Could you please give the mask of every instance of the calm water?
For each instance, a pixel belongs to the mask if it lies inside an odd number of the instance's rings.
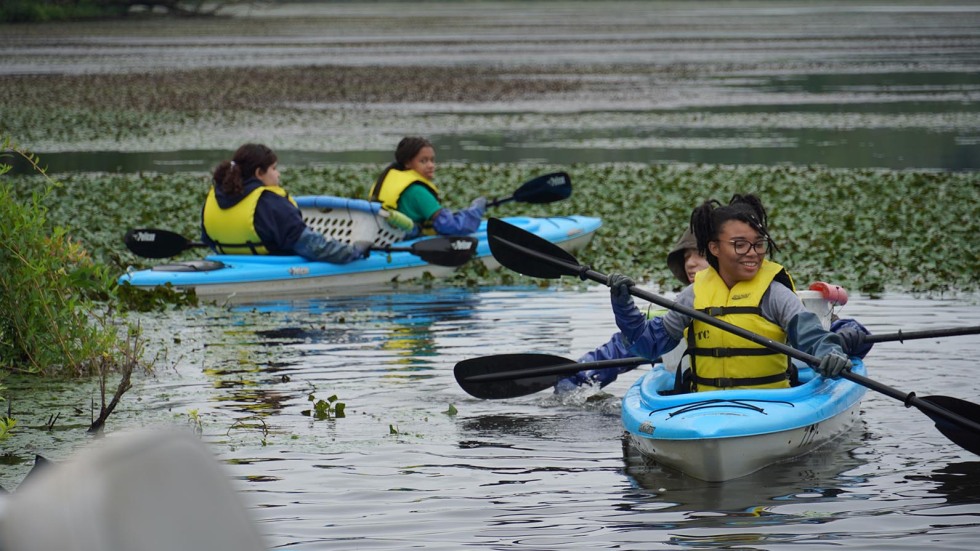
[[[679,162],[721,164],[789,164],[855,168],[979,170],[980,161],[980,7],[973,1],[871,1],[837,2],[513,2],[413,3],[411,10],[382,3],[312,3],[289,5],[247,5],[231,9],[237,19],[105,22],[67,26],[13,26],[0,33],[0,74],[75,74],[241,67],[332,65],[385,68],[393,65],[431,67],[492,67],[504,70],[500,78],[519,79],[532,75],[586,83],[581,89],[559,94],[472,102],[462,93],[458,101],[401,100],[390,103],[276,105],[269,117],[256,109],[251,127],[215,125],[209,116],[193,126],[111,136],[104,131],[65,140],[43,135],[24,144],[40,154],[51,172],[210,170],[244,139],[270,141],[285,164],[388,161],[394,144],[404,134],[426,134],[438,145],[440,161],[510,163]]]
[[[289,301],[194,309],[140,318],[155,348],[163,349],[155,377],[141,379],[110,423],[110,430],[162,423],[188,426],[192,410],[202,418],[203,438],[227,467],[270,547],[297,549],[461,549],[614,549],[689,548],[783,549],[804,543],[813,548],[883,549],[970,549],[980,536],[980,459],[949,443],[919,411],[870,390],[862,404],[860,423],[842,440],[805,458],[777,465],[749,477],[724,483],[703,483],[647,463],[623,446],[618,399],[640,373],[630,372],[597,396],[578,395],[561,402],[548,392],[508,401],[477,401],[459,390],[452,373],[455,363],[466,358],[514,352],[543,352],[574,358],[602,342],[615,330],[605,289],[594,286],[586,290],[525,288],[405,290],[342,299]],[[975,358],[980,335],[877,344],[867,359],[870,377],[901,390],[980,401]],[[2,447],[24,462],[4,466],[0,484],[12,489],[26,472],[35,451],[61,461],[87,442],[84,432],[91,389],[65,386],[36,392],[38,402],[12,404],[23,429]],[[877,333],[980,324],[979,300],[947,300],[888,295],[878,300],[856,297],[838,313],[859,319]],[[315,420],[303,415],[312,393],[319,400],[334,395],[347,406],[345,419]],[[60,413],[65,427],[50,433],[42,426],[51,414]]]
[[[272,549],[580,549],[723,548],[974,549],[980,536],[980,460],[947,441],[919,411],[869,390],[859,424],[842,441],[811,455],[726,484],[703,483],[646,463],[623,445],[618,399],[640,373],[628,373],[598,396],[577,395],[561,402],[548,392],[509,401],[478,401],[459,390],[451,371],[459,360],[493,354],[540,351],[574,358],[606,340],[615,329],[604,288],[545,290],[535,288],[408,290],[361,296],[194,309],[139,317],[157,365],[155,376],[141,378],[109,421],[109,431],[162,424],[190,427],[195,414],[201,420],[202,436],[225,466]],[[155,22],[102,28],[76,36],[7,29],[0,38],[0,73],[31,73],[335,63],[379,66],[412,63],[507,66],[515,72],[568,71],[620,63],[633,67],[578,95],[519,103],[373,105],[349,112],[350,106],[305,106],[313,112],[336,108],[354,123],[284,128],[274,143],[284,165],[385,161],[402,133],[425,133],[437,141],[441,161],[548,163],[597,162],[679,162],[980,170],[980,8],[969,2],[919,3],[672,2],[572,3],[414,4],[412,12],[378,14],[377,4],[313,4],[273,8],[248,38],[199,22],[157,28]],[[0,487],[17,488],[37,453],[62,462],[86,444],[94,384],[11,382],[11,412],[20,423],[12,438],[0,442]],[[208,171],[234,147],[209,127],[174,136],[95,137],[90,143],[29,143],[52,171]],[[980,336],[877,344],[868,359],[870,377],[902,390],[980,402],[976,359]],[[980,296],[957,301],[888,295],[878,300],[856,297],[841,311],[879,333],[980,324]],[[321,421],[304,416],[313,398],[343,401],[347,417]]]

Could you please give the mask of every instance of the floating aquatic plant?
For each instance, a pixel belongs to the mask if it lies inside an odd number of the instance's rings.
[[[733,193],[756,193],[762,198],[770,214],[771,232],[780,249],[773,258],[788,267],[801,287],[820,279],[872,295],[891,290],[934,295],[977,291],[980,260],[974,249],[979,230],[977,173],[832,169],[817,167],[789,167],[614,163],[565,166],[501,164],[440,164],[437,178],[444,191],[447,207],[462,208],[475,196],[506,197],[524,181],[550,171],[565,170],[572,176],[573,195],[567,200],[545,205],[506,203],[491,210],[489,216],[539,216],[579,214],[602,217],[603,224],[589,248],[576,254],[579,259],[607,273],[617,271],[670,290],[680,288],[665,266],[665,256],[687,223],[694,206],[710,197],[726,203]],[[135,227],[158,227],[176,231],[195,240],[199,235],[200,209],[209,184],[207,173],[144,174],[69,174],[46,200],[49,218],[68,229],[96,259],[121,273],[129,266],[146,268],[154,262],[131,255],[121,243],[125,230]],[[293,195],[325,194],[364,198],[382,164],[347,164],[287,168],[282,183]],[[457,285],[549,284],[543,280],[530,280],[506,270],[489,271],[476,262],[459,269],[447,283]],[[9,176],[13,196],[26,201],[40,183],[37,178]],[[194,258],[202,252],[191,250],[181,258]]]

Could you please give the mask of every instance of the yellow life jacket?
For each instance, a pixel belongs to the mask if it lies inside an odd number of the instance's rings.
[[[785,388],[790,386],[789,377],[792,364],[787,356],[724,330],[694,319],[687,330],[688,352],[691,356],[694,383],[697,391],[715,390],[726,388]],[[722,320],[777,342],[786,343],[786,335],[782,327],[762,317],[759,307],[764,294],[775,279],[795,291],[795,287],[788,273],[777,263],[764,260],[758,274],[751,280],[737,283],[730,290],[714,268],[704,269],[696,275],[694,285],[694,308]]]
[[[204,228],[208,236],[215,244],[219,253],[226,254],[244,254],[265,255],[270,253],[263,244],[254,227],[254,215],[259,199],[263,192],[270,192],[288,199],[293,205],[298,207],[294,199],[281,187],[260,186],[251,191],[248,195],[232,207],[225,209],[218,205],[213,185],[208,194],[202,216]]]
[[[385,209],[397,212],[398,202],[403,192],[410,186],[417,183],[426,186],[439,201],[439,192],[436,185],[414,170],[401,170],[391,166],[386,171],[383,178],[372,186],[369,195],[371,201],[381,202]],[[413,221],[419,224],[424,234],[433,234],[432,223],[431,219],[422,221]]]

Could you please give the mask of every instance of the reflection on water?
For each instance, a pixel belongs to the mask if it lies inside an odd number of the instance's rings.
[[[160,423],[186,427],[199,418],[202,437],[229,470],[270,546],[294,549],[459,549],[463,547],[550,549],[647,549],[667,546],[780,548],[796,545],[881,549],[883,538],[911,549],[967,549],[974,545],[980,524],[980,463],[941,435],[926,416],[884,395],[869,391],[861,405],[861,419],[844,437],[806,456],[774,465],[747,477],[722,483],[701,482],[644,460],[624,444],[617,400],[646,368],[626,374],[599,393],[558,399],[548,391],[511,400],[481,401],[464,394],[455,383],[452,366],[466,358],[516,352],[537,352],[576,357],[604,340],[615,330],[605,289],[593,285],[585,291],[518,287],[473,290],[449,288],[200,308],[140,317],[153,343],[165,345],[169,355],[153,377],[140,379],[110,423],[109,430]],[[980,401],[974,363],[980,335],[877,344],[868,356],[869,377],[904,391]],[[53,384],[46,388],[15,387],[13,413],[22,423],[3,447],[0,486],[13,490],[29,469],[34,452],[61,462],[89,441],[81,425],[52,434],[42,427],[49,414],[85,418],[94,386]],[[878,333],[980,324],[977,298],[930,300],[894,295],[875,300],[854,296],[839,314],[856,318]],[[321,400],[333,395],[346,404],[346,417],[318,419],[304,415],[312,396]]]
[[[941,466],[931,473],[923,476],[911,475],[907,478],[911,481],[923,481],[936,483],[935,488],[929,491],[938,497],[945,498],[946,505],[976,505],[980,499],[980,461],[965,461],[946,464]]]

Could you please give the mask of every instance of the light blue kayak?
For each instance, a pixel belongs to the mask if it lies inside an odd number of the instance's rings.
[[[431,264],[409,251],[389,252],[375,250],[367,258],[342,265],[310,261],[298,256],[271,256],[211,254],[200,260],[165,263],[149,269],[131,271],[121,276],[118,281],[139,287],[150,287],[169,284],[177,288],[193,288],[199,297],[245,297],[323,294],[356,288],[380,287],[429,275],[435,278],[449,276],[456,268]],[[396,242],[400,232],[385,224],[379,204],[361,200],[337,198],[328,196],[297,197],[308,225],[326,235],[349,242],[367,240],[393,248],[406,249],[427,238]],[[601,219],[585,216],[540,217],[512,217],[505,220],[554,243],[569,251],[574,251],[588,244],[601,224]],[[494,269],[497,265],[490,252],[485,220],[473,235],[478,241],[474,258]]]
[[[838,437],[854,423],[866,388],[845,379],[828,379],[816,375],[810,367],[799,368],[801,385],[785,389],[741,389],[670,395],[660,394],[674,387],[674,375],[660,364],[636,381],[624,396],[622,403],[622,421],[632,445],[643,454],[661,464],[705,481],[723,481],[741,477],[757,471],[773,463],[802,455]],[[866,375],[865,366],[859,358],[852,358],[854,374]]]

